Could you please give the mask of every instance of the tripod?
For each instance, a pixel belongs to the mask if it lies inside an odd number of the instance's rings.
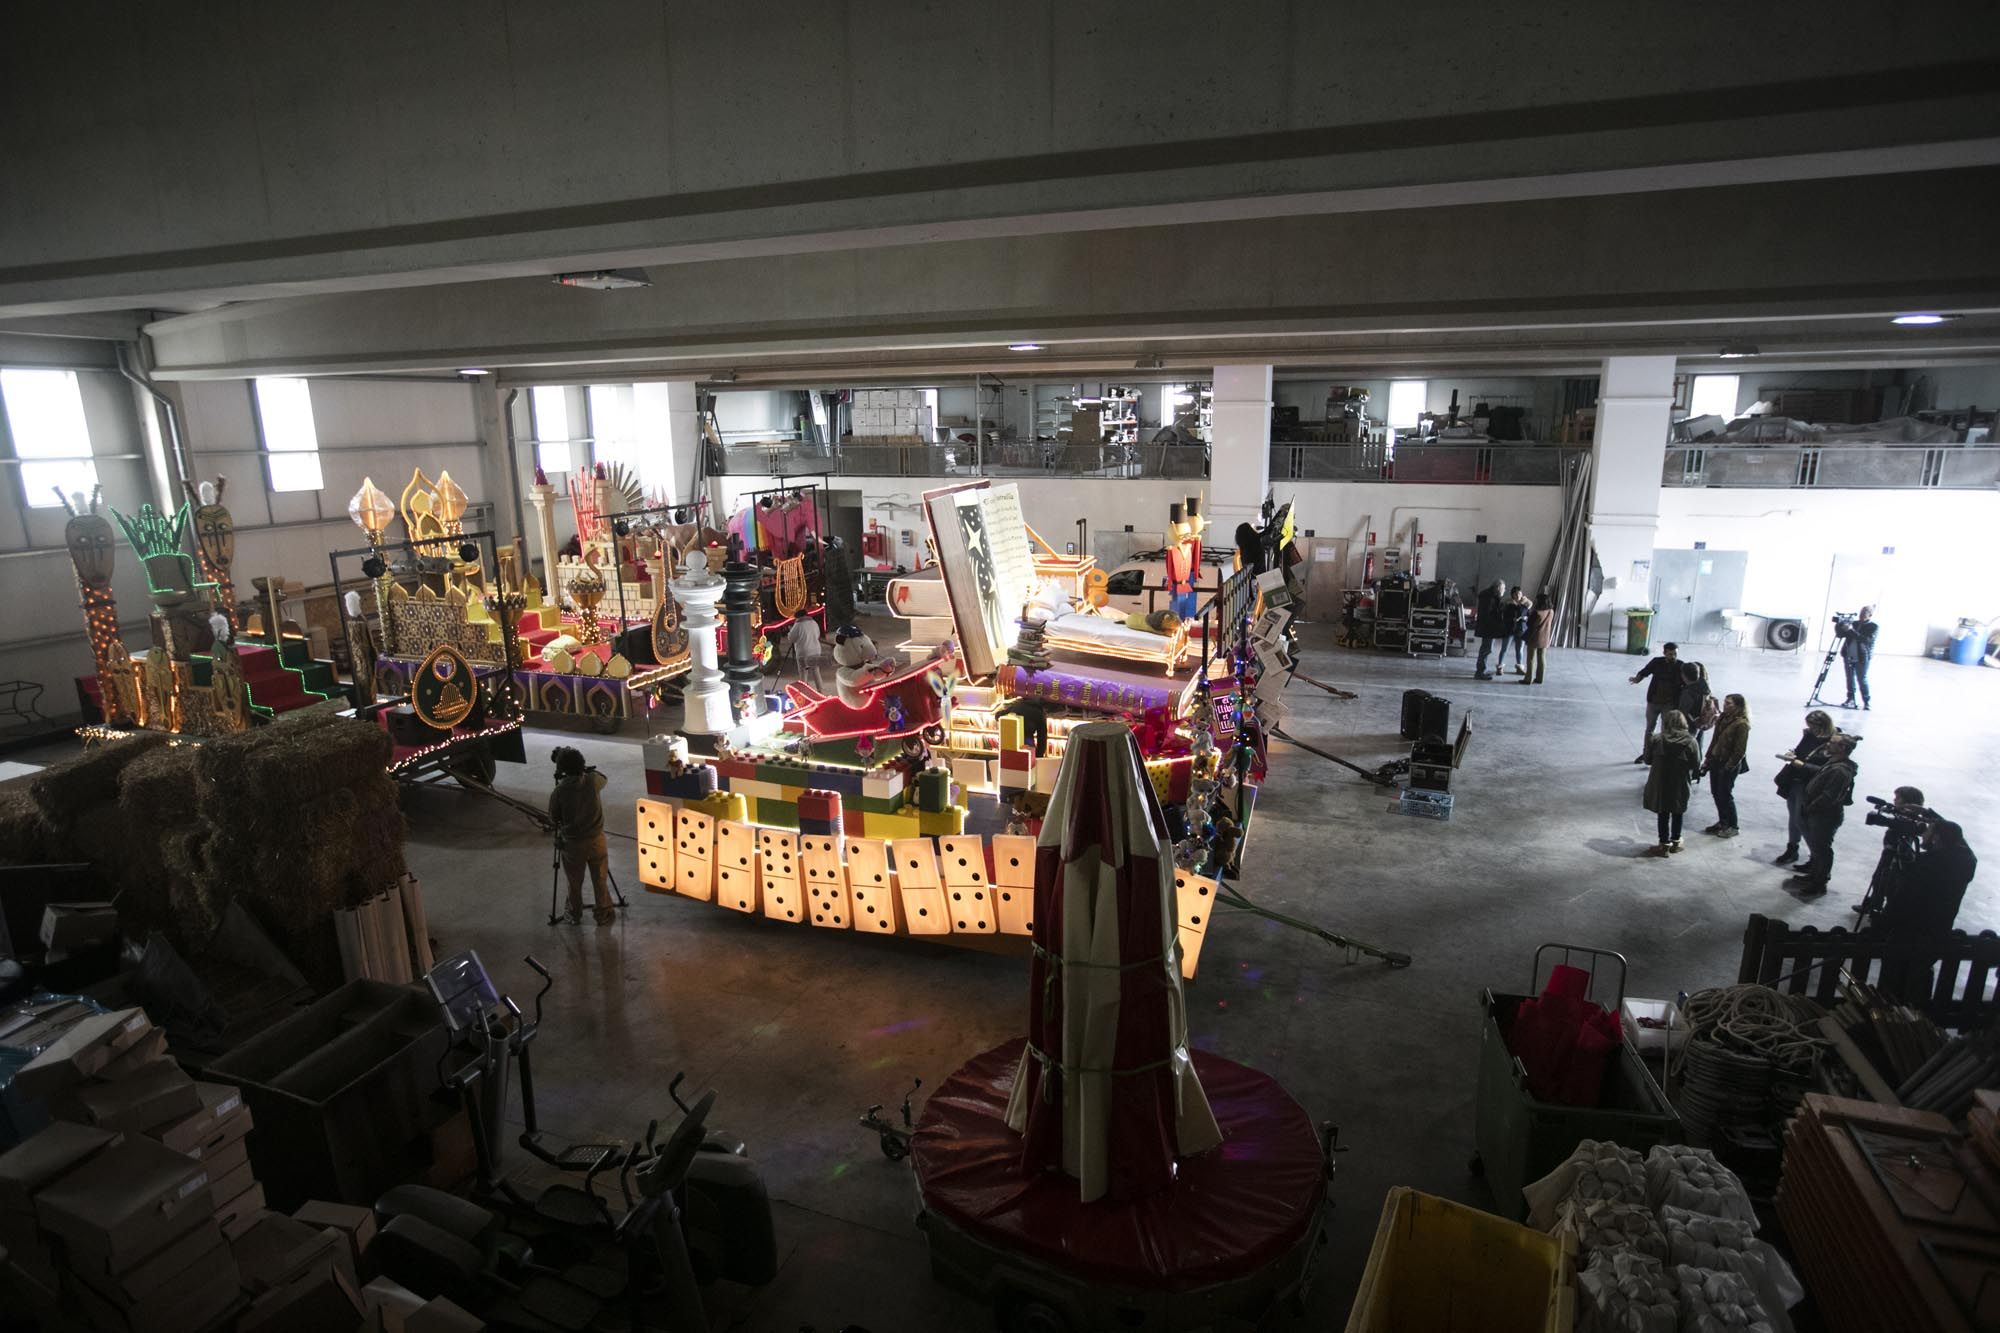
[[[1821,690],[1840,651],[1842,642],[1837,636],[1830,645],[1823,660],[1810,695],[1806,703],[1808,707],[1820,705],[1824,703],[1820,696]]]
[[[558,897],[562,876],[560,846],[552,843],[552,871],[550,905],[547,924],[554,927],[562,922],[563,916],[558,910]],[[629,905],[607,860],[605,870],[607,883],[610,885],[616,906],[622,909]]]

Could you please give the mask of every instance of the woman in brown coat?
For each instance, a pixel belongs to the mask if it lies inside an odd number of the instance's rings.
[[[1546,651],[1552,642],[1554,617],[1552,600],[1547,592],[1537,595],[1528,620],[1526,665],[1521,683],[1527,685],[1542,683],[1546,660]]]
[[[1703,831],[1724,838],[1734,838],[1739,834],[1737,809],[1733,794],[1736,779],[1747,767],[1747,749],[1750,732],[1750,717],[1746,699],[1739,693],[1726,695],[1704,765],[1717,811],[1717,822]]]

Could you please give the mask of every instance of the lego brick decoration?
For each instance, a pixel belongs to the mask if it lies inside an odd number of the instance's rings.
[[[657,801],[641,800],[636,803],[636,834],[639,844],[670,848],[674,845],[676,813],[674,804]]]
[[[675,892],[675,859],[672,847],[640,843],[637,850],[639,878],[642,886],[651,892],[666,894]]]
[[[843,804],[841,794],[837,792],[810,788],[797,791],[795,798],[801,831],[822,834],[840,832],[843,818]]]
[[[990,792],[994,789],[990,762],[982,758],[953,758],[950,769],[952,780],[968,792]]]
[[[714,819],[724,819],[740,822],[749,822],[748,803],[741,795],[719,791],[697,801],[686,801],[683,808],[707,815]]]
[[[998,738],[999,749],[1019,751],[1025,749],[1025,728],[1024,719],[1016,714],[1002,714],[997,720]]]
[[[850,837],[846,845],[846,869],[851,909],[856,929],[887,933],[902,933],[904,920],[890,865],[888,845],[880,840]]]
[[[951,777],[946,770],[938,768],[926,768],[918,774],[916,786],[917,807],[920,811],[934,813],[945,811],[951,804]]]

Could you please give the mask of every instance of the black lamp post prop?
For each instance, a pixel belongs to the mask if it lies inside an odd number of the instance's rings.
[[[727,659],[721,672],[728,683],[732,710],[739,721],[748,716],[747,703],[762,672],[755,659],[753,619],[761,574],[759,567],[740,560],[730,560],[721,571],[725,586],[722,603],[726,619]]]

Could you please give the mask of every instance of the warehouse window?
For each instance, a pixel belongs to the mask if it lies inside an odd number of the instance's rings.
[[[636,473],[636,447],[632,406],[633,385],[590,385],[587,392],[593,460],[604,463],[622,463]]]
[[[60,497],[80,492],[88,496],[98,483],[76,373],[65,370],[0,369],[0,396],[4,405],[25,502],[31,508],[54,508],[62,503]]]
[[[1692,386],[1689,411],[1691,416],[1716,415],[1727,421],[1735,418],[1739,389],[1739,375],[1695,375]]]
[[[278,492],[318,491],[324,488],[308,382],[302,378],[259,378],[254,381],[254,397],[259,428],[265,452],[270,488]]]
[[[562,386],[535,386],[530,395],[537,464],[545,473],[568,473],[572,468],[570,442],[571,438],[566,393]]]
[[[637,473],[647,493],[664,496],[674,492],[673,464],[670,443],[672,437],[670,395],[670,386],[662,382],[649,382],[632,385],[632,414],[630,419]]]
[[[1419,418],[1426,409],[1428,381],[1400,380],[1391,382],[1389,395],[1388,426],[1398,429],[1415,429],[1419,424]]]

